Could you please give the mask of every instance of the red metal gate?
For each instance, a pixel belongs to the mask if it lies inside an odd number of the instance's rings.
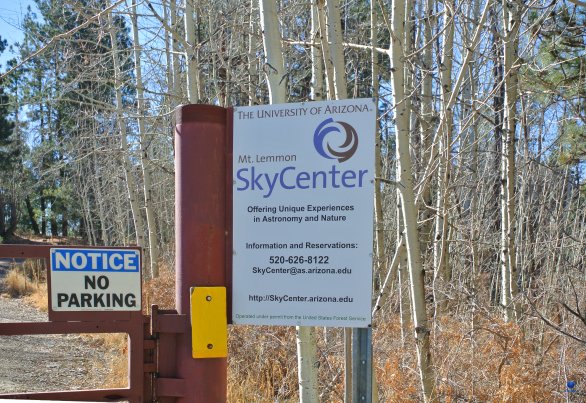
[[[11,336],[20,335],[99,333],[126,333],[129,337],[128,347],[129,367],[128,388],[73,391],[43,392],[7,394],[0,394],[0,399],[21,399],[111,401],[128,400],[132,402],[143,402],[152,400],[152,379],[155,372],[154,355],[155,343],[151,335],[149,317],[144,315],[139,311],[117,312],[83,312],[83,316],[78,312],[70,312],[56,311],[52,310],[51,293],[48,293],[48,322],[34,322],[0,323],[0,335],[7,335]],[[0,245],[0,257],[9,258],[32,258],[50,260],[50,249],[57,246],[49,245]],[[48,289],[50,290],[51,276],[47,275]],[[141,250],[133,247],[125,249]]]
[[[232,110],[211,105],[186,105],[178,108],[176,115],[175,145],[176,165],[175,185],[176,195],[176,310],[159,310],[157,306],[152,307],[150,316],[140,312],[91,312],[77,313],[52,311],[49,292],[49,321],[40,323],[0,323],[0,335],[91,333],[125,333],[129,335],[129,371],[128,388],[117,389],[11,394],[0,394],[0,399],[23,399],[93,401],[116,401],[127,400],[133,403],[158,401],[162,403],[183,402],[221,403],[227,400],[227,357],[193,359],[190,318],[190,291],[192,287],[227,287],[227,317],[230,318],[231,272],[231,259],[232,255],[231,234],[232,157],[231,152]],[[49,259],[52,245],[0,245],[0,257]],[[47,276],[50,291],[50,276]]]

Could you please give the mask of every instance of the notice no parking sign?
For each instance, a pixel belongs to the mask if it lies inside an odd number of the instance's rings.
[[[141,301],[141,268],[140,251],[136,249],[103,249],[81,248],[52,248],[50,252],[50,267],[52,307],[53,311],[138,311],[142,310]]]

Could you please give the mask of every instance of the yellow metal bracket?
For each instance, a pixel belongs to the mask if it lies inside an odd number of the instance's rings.
[[[227,323],[226,300],[226,287],[191,287],[191,310],[192,346],[192,354],[193,358],[220,358],[227,357]]]

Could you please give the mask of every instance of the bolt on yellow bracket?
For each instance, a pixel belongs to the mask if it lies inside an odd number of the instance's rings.
[[[192,335],[192,354],[193,358],[220,358],[227,357],[227,322],[226,299],[226,287],[191,287],[190,307]]]

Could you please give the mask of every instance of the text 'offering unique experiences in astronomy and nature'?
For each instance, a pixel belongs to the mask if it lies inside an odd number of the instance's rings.
[[[371,98],[350,100],[244,107],[234,109],[233,287],[233,323],[267,325],[305,325],[367,327],[371,322],[371,281],[373,218],[375,113],[376,104]]]
[[[52,248],[50,262],[52,310],[57,311],[138,311],[142,310],[141,301],[141,273],[140,250],[133,249]]]

